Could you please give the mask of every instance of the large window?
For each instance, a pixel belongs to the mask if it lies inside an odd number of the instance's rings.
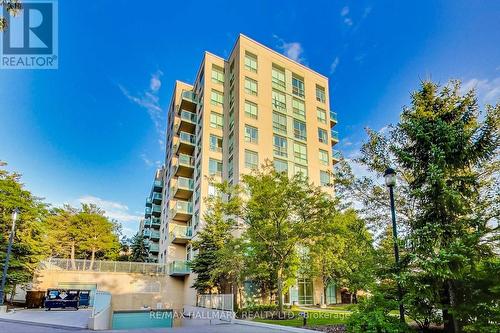
[[[211,176],[215,175],[217,176],[221,176],[222,174],[222,168],[223,164],[222,161],[210,158],[209,161],[209,175]]]
[[[223,140],[222,138],[213,134],[210,134],[209,141],[210,139],[210,149],[211,151],[222,152]]]
[[[246,51],[245,54],[245,68],[250,71],[255,72],[257,72],[257,56],[251,53]]]
[[[296,119],[293,120],[294,126],[294,137],[297,139],[303,140],[305,141],[307,136],[306,131],[306,124],[303,122]]]
[[[224,69],[218,66],[214,65],[212,65],[212,74],[211,79],[212,77],[212,82],[217,83],[223,84],[224,82]]]
[[[292,104],[293,112],[295,117],[299,118],[297,119],[305,120],[306,116],[305,108],[305,104],[304,101],[294,98],[293,97]]]
[[[258,142],[258,129],[252,126],[246,125],[245,126],[245,141],[248,142],[257,144]]]
[[[321,186],[329,186],[330,184],[330,176],[328,172],[321,170],[320,173],[320,182]]]
[[[276,132],[281,133],[286,135],[287,133],[287,117],[284,115],[277,112],[273,112],[273,130]]]
[[[326,111],[320,108],[317,108],[317,118],[318,122],[325,124],[327,123],[327,120]]]
[[[327,151],[325,150],[320,149],[319,152],[319,157],[320,163],[324,165],[328,165],[329,163],[329,156]]]
[[[286,97],[284,93],[277,91],[273,90],[272,93],[272,99],[273,109],[278,111],[285,112],[286,112]]]
[[[245,101],[245,115],[251,118],[256,119],[258,118],[258,109],[257,104],[254,103],[249,101]]]
[[[316,100],[322,103],[325,103],[326,101],[325,88],[322,87],[318,85],[316,85]]]
[[[285,160],[278,159],[274,159],[273,163],[274,165],[275,170],[278,172],[283,172],[287,173],[288,171],[288,162]]]
[[[304,98],[305,95],[304,84],[303,78],[300,77],[294,74],[292,77],[292,93],[297,96]]]
[[[305,177],[308,177],[308,170],[307,166],[302,165],[298,164],[294,164],[294,174],[301,174]]]
[[[303,144],[295,142],[294,143],[294,155],[295,161],[303,163],[307,163],[307,147]]]
[[[211,104],[217,106],[222,106],[223,104],[223,93],[216,90],[212,90],[211,93]]]
[[[252,95],[256,95],[258,94],[257,89],[258,91],[257,85],[257,81],[249,78],[247,77],[245,77],[245,92]]]
[[[258,153],[250,150],[245,150],[245,167],[252,169],[258,168]]]
[[[283,69],[276,67],[273,64],[272,71],[272,84],[273,88],[284,89],[282,90],[286,89],[285,77],[285,73]]]
[[[318,138],[321,143],[328,143],[328,138],[327,131],[323,129],[319,128],[318,129]]]
[[[284,137],[275,134],[274,136],[273,134],[273,145],[274,155],[280,157],[287,157],[287,139]]]
[[[213,128],[223,129],[223,118],[222,114],[217,113],[212,111],[210,114],[210,126]]]

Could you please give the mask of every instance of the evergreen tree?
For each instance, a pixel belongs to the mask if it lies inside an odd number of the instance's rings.
[[[148,261],[149,253],[144,241],[145,241],[144,237],[141,233],[137,233],[132,237],[131,244],[131,261],[136,262],[146,262]]]

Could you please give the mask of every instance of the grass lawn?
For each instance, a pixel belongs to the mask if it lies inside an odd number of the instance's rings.
[[[253,320],[259,322],[279,325],[288,326],[299,327],[303,327],[303,318],[297,315],[301,312],[308,312],[307,326],[318,326],[327,325],[342,324],[346,321],[348,314],[344,313],[345,309],[337,309],[343,311],[338,313],[330,309],[327,311],[323,311],[320,309],[300,310],[293,308],[295,309],[284,311],[292,311],[296,317],[292,319],[273,320],[273,319],[254,318]]]

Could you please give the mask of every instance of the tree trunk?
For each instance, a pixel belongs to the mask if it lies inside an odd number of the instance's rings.
[[[90,272],[93,269],[93,265],[95,260],[95,256],[96,250],[94,249],[92,249],[91,256],[91,261],[89,267]]]
[[[75,256],[75,242],[73,242],[75,241],[71,242],[71,251],[70,255],[72,267],[73,271],[74,270],[76,269]]]
[[[12,289],[10,294],[10,298],[9,303],[12,304],[13,302],[14,297],[16,293],[16,286],[18,285],[14,284],[13,283]]]
[[[283,313],[283,280],[282,282],[283,277],[282,276],[283,272],[283,268],[281,266],[278,270],[277,279],[277,287],[278,307],[279,315],[281,316]]]
[[[454,315],[449,312],[449,308],[453,307],[454,301],[454,296],[455,298],[454,290],[452,290],[451,282],[447,281],[444,285],[444,295],[443,300],[444,308],[442,309],[443,315],[444,328],[444,332],[449,333],[459,333],[460,330],[457,324],[457,321]]]

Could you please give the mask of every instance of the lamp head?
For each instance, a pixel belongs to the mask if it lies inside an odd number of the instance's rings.
[[[385,182],[386,186],[388,187],[392,187],[396,185],[396,174],[395,170],[391,168],[387,168],[384,174]]]

